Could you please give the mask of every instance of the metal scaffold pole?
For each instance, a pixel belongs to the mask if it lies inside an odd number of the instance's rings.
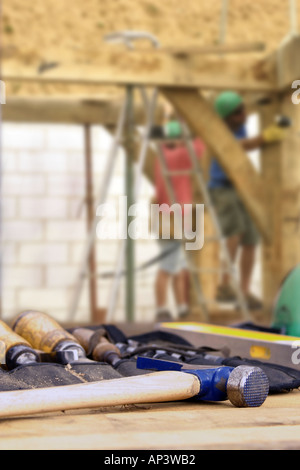
[[[93,177],[93,165],[92,142],[92,132],[90,124],[85,124],[84,127],[85,155],[85,191],[87,215],[87,230],[89,231],[92,229],[94,216],[94,200]],[[89,295],[91,318],[92,322],[96,322],[98,319],[98,299],[96,270],[97,264],[96,248],[94,243],[91,248],[88,262],[90,274],[89,281]]]
[[[127,321],[132,322],[135,316],[135,252],[134,241],[130,234],[130,226],[134,219],[130,212],[130,208],[135,203],[134,184],[134,158],[133,160],[134,144],[134,94],[132,86],[127,86],[127,120],[125,128],[125,193],[127,197],[126,218],[126,233],[127,237],[126,244],[126,267],[127,271],[125,292],[126,310],[126,317]]]

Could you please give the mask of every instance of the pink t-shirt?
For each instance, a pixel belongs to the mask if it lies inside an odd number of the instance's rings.
[[[192,170],[192,165],[188,150],[184,144],[173,148],[168,148],[167,146],[163,146],[163,150],[167,167],[169,171]],[[170,178],[175,195],[176,202],[183,206],[185,204],[192,204],[193,200],[192,183],[191,174],[184,174],[182,175],[171,175]],[[159,161],[157,158],[155,168],[156,203],[160,205],[165,204],[171,205],[171,203],[161,170],[161,166]],[[205,149],[204,143],[199,139],[195,139],[193,143],[198,158],[201,158]]]

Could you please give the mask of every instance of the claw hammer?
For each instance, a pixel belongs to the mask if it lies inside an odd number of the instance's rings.
[[[224,366],[207,366],[193,365],[165,360],[151,358],[143,356],[137,358],[137,368],[150,370],[169,371],[167,370],[179,371],[193,375],[198,378],[200,386],[199,394],[192,398],[203,401],[220,401],[229,400],[235,407],[258,407],[262,405],[268,396],[269,390],[269,382],[267,376],[259,367],[247,366],[239,366],[235,368]]]

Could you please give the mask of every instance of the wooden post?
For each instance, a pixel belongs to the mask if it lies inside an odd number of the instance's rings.
[[[94,211],[94,200],[93,181],[92,158],[91,133],[91,128],[89,124],[85,124],[84,128],[85,142],[85,172],[86,194],[87,222],[87,229],[91,231],[95,214]],[[89,259],[88,265],[89,267],[89,294],[91,317],[91,321],[95,322],[99,321],[97,309],[97,275],[96,250],[95,245],[93,245]]]
[[[300,105],[293,104],[291,100],[291,92],[290,89],[271,104],[262,108],[261,113],[262,127],[272,123],[276,114],[281,113],[288,116],[292,119],[292,126],[287,132],[284,143],[265,146],[262,151],[261,166],[266,191],[265,195],[268,212],[270,216],[272,232],[272,243],[264,243],[262,252],[264,301],[267,308],[271,309],[276,299],[276,295],[283,279],[294,266],[300,262],[300,243],[299,238],[300,202]]]
[[[282,185],[281,162],[282,158],[281,143],[264,146],[261,152],[261,170],[265,186],[265,201],[268,213],[272,231],[272,243],[262,243],[262,269],[263,297],[265,306],[268,312],[271,307],[275,295],[279,285],[282,274],[282,252],[281,241],[282,219],[281,189]],[[263,128],[271,124],[274,120],[274,116],[279,112],[280,106],[280,102],[276,99],[268,105],[262,107],[260,115],[261,123],[261,127]]]
[[[283,96],[281,107],[283,114],[290,116],[292,120],[292,126],[285,141],[282,146],[282,191],[281,195],[282,203],[282,274],[284,277],[294,266],[300,262],[300,168],[300,105],[293,104],[291,100],[291,92],[289,91]]]
[[[211,307],[210,302],[215,298],[218,282],[218,275],[216,271],[220,267],[219,250],[219,243],[214,241],[215,242],[205,242],[201,250],[193,251],[194,265],[205,270],[205,272],[199,274],[199,279],[205,298],[209,301],[208,308],[211,314]],[[204,223],[205,239],[207,239],[216,235],[214,224],[206,207]],[[209,176],[209,170],[211,159],[211,152],[207,148],[200,162],[205,180],[208,182]],[[204,200],[203,195],[200,190],[193,177],[193,200],[195,204],[204,204]],[[198,304],[194,295],[191,295],[192,309],[199,321],[203,321],[203,316]]]

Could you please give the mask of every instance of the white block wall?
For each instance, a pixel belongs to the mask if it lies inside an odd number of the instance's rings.
[[[84,167],[84,135],[82,126],[26,124],[4,123],[2,131],[3,142],[2,203],[3,225],[2,229],[3,265],[3,319],[9,319],[24,309],[42,309],[62,322],[67,318],[87,234],[86,227],[84,195],[85,190]],[[137,276],[136,303],[137,320],[142,321],[152,320],[154,313],[153,285],[155,273],[155,268]],[[98,195],[111,142],[111,137],[101,126],[94,126],[92,130],[93,162],[95,191]],[[113,270],[115,266],[118,246],[118,241],[113,240],[97,241],[98,270],[102,272]],[[123,193],[124,184],[123,165],[124,154],[120,151],[110,190],[108,202],[117,202],[117,196]],[[137,262],[140,263],[157,254],[155,241],[137,241]],[[75,320],[88,322],[90,313],[87,291],[87,281],[85,285]],[[111,280],[99,280],[98,284],[99,306],[106,308],[111,285]],[[124,303],[124,286],[122,285],[114,320],[125,320]],[[150,185],[144,180],[142,188],[142,200],[148,201],[152,193]]]

